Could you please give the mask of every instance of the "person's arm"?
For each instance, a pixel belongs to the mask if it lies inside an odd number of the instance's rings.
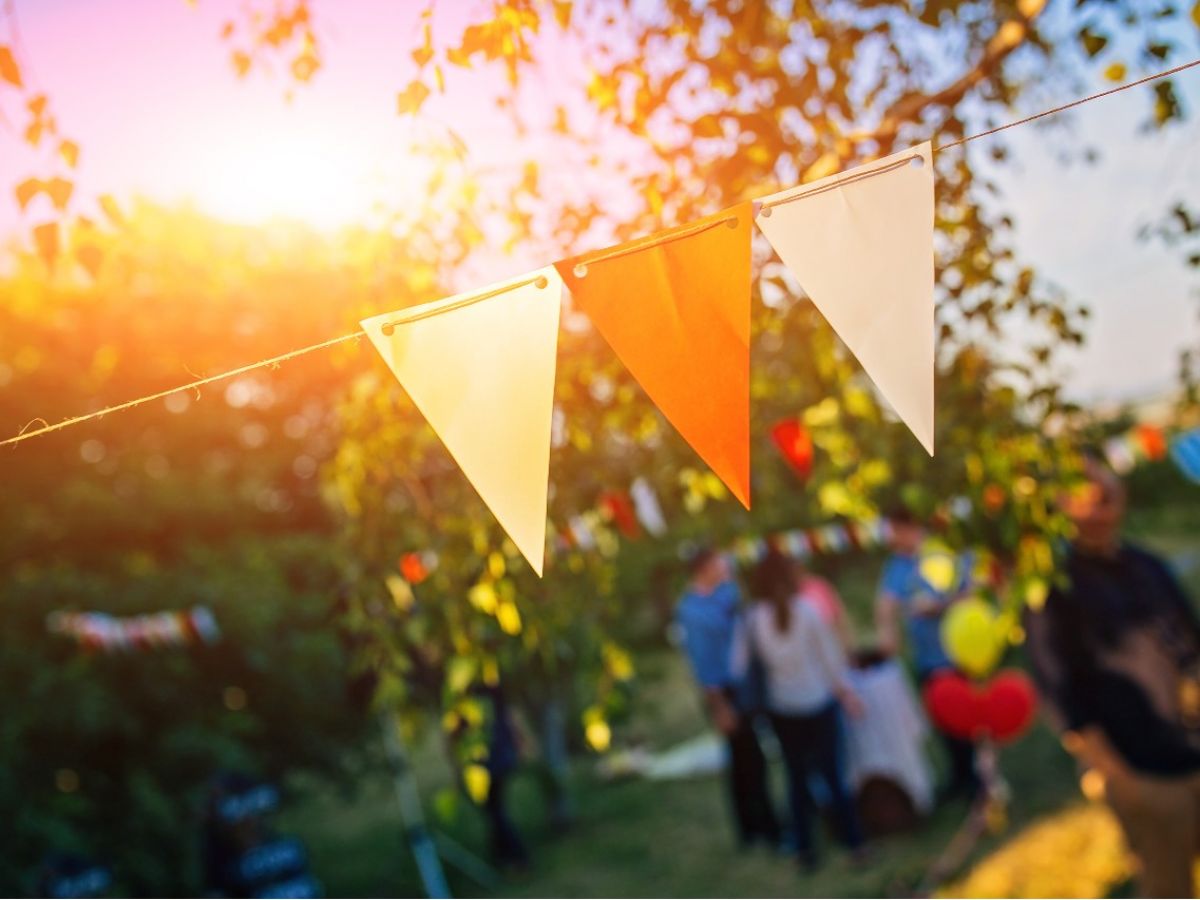
[[[900,599],[887,590],[880,590],[875,605],[875,624],[879,649],[884,655],[892,657],[899,655],[901,647],[901,635],[900,620],[902,611]]]
[[[856,718],[862,714],[863,710],[861,701],[851,687],[849,681],[849,671],[845,655],[832,629],[816,611],[805,604],[799,604],[804,613],[812,638],[816,657],[826,676],[833,688],[834,693],[849,715]]]
[[[1028,610],[1024,617],[1024,628],[1026,632],[1026,651],[1033,677],[1042,701],[1043,713],[1053,729],[1063,734],[1073,731],[1082,731],[1090,725],[1089,718],[1077,696],[1078,684],[1090,680],[1073,670],[1070,660],[1078,657],[1078,653],[1069,653],[1065,647],[1063,635],[1064,624],[1058,620],[1057,608],[1065,599],[1055,591],[1048,599],[1045,606],[1039,611]]]
[[[1154,562],[1158,567],[1163,580],[1167,596],[1172,603],[1177,606],[1181,613],[1192,628],[1200,633],[1200,617],[1192,600],[1177,578],[1171,566],[1157,557],[1153,557]]]
[[[738,726],[737,712],[725,693],[723,652],[725,644],[713,630],[695,622],[689,623],[684,615],[680,619],[684,634],[684,647],[696,679],[701,689],[706,709],[714,726],[723,734],[731,734]]]
[[[809,576],[816,589],[824,595],[833,612],[835,632],[844,650],[848,656],[853,653],[856,643],[853,624],[848,615],[840,594],[834,585],[822,578],[814,576]]]

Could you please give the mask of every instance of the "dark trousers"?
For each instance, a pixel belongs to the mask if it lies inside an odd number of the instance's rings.
[[[973,799],[982,787],[976,768],[976,749],[973,741],[952,735],[938,729],[938,735],[945,749],[950,766],[949,778],[945,788],[947,794],[961,794]],[[922,692],[928,681],[939,674],[952,671],[947,669],[938,669],[919,674],[918,679]]]
[[[504,795],[508,779],[508,772],[492,772],[484,808],[489,827],[489,837],[493,860],[497,865],[524,864],[528,861],[528,855],[515,825],[507,814]]]
[[[766,761],[755,733],[751,716],[741,714],[737,731],[728,737],[729,760],[728,785],[740,842],[747,843],[757,839],[763,839],[776,844],[782,834],[768,793]]]
[[[864,841],[856,808],[845,780],[839,751],[838,708],[835,702],[812,715],[791,715],[771,714],[771,721],[780,744],[788,777],[789,793],[798,854],[807,861],[815,857],[812,823],[815,807],[808,785],[809,776],[816,775],[824,782],[829,793],[831,809],[843,842],[851,848],[858,848]]]

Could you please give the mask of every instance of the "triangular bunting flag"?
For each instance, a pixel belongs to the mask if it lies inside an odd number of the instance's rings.
[[[749,370],[751,205],[747,203],[679,228],[556,264],[571,293],[654,403],[745,507],[749,508]]]
[[[370,318],[360,323],[373,344],[494,515],[537,573],[542,574],[545,544],[550,437],[562,282],[552,266],[489,288]]]
[[[933,251],[934,180],[929,142],[849,171],[763,198],[756,222],[815,304],[907,426],[931,455],[934,441],[934,342]]]

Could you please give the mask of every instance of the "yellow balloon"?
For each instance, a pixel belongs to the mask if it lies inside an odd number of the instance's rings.
[[[975,598],[953,604],[943,618],[940,631],[943,646],[951,661],[968,675],[977,678],[987,675],[996,665],[1002,656],[1005,644],[1005,636],[998,624],[998,618],[990,605],[982,600]]]

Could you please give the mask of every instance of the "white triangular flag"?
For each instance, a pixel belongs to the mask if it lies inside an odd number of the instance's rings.
[[[540,577],[543,571],[551,426],[562,280],[552,265],[489,288],[362,320],[362,328],[494,515]]]
[[[933,247],[934,181],[931,146],[928,142],[849,171],[763,198],[756,222],[781,258],[893,408],[932,456],[934,439],[934,356]]]

